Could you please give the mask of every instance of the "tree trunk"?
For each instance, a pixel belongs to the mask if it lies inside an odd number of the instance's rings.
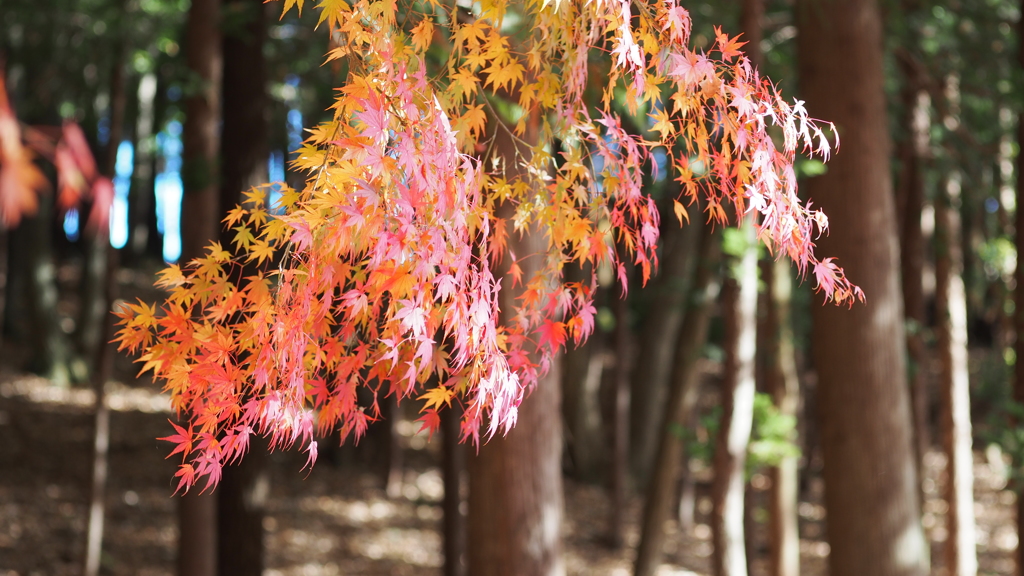
[[[503,437],[497,436],[479,448],[477,455],[469,459],[468,572],[474,576],[559,576],[565,574],[561,533],[564,510],[561,468],[561,450],[562,444],[561,413],[560,360],[556,356],[548,373],[539,379],[520,406],[516,426]],[[521,235],[512,231],[509,223],[509,249],[520,255],[524,277],[530,279],[546,247],[546,240],[534,231],[528,231]],[[507,131],[498,129],[495,136],[497,153],[505,159],[509,177],[528,177],[515,159],[518,150]],[[501,279],[500,306],[504,323],[523,287],[513,288],[511,277],[506,276]],[[522,255],[536,255],[523,259]]]
[[[242,192],[268,181],[269,135],[270,131],[268,119],[269,101],[267,90],[267,67],[263,51],[267,32],[267,14],[262,0],[225,0],[223,13],[224,51],[223,90],[223,124],[220,152],[221,163],[219,208],[217,213],[222,217],[239,203]],[[230,232],[221,229],[221,240],[229,240]]]
[[[646,494],[641,529],[641,537],[636,556],[634,572],[635,576],[653,576],[660,563],[664,538],[664,523],[670,516],[672,501],[678,475],[682,466],[684,475],[689,473],[685,466],[684,439],[680,432],[688,427],[697,398],[699,385],[696,368],[706,339],[712,304],[719,292],[717,277],[719,264],[720,236],[709,234],[710,227],[703,227],[705,236],[697,237],[701,246],[692,284],[690,302],[676,342],[670,384],[669,396],[662,420],[654,471]]]
[[[849,309],[820,302],[813,306],[815,364],[818,372],[818,398],[830,550],[829,563],[831,576],[916,576],[928,573],[928,552],[920,521],[905,354],[905,338],[899,271],[899,247],[889,168],[890,147],[884,89],[881,18],[875,0],[831,0],[827,2],[804,0],[798,5],[798,51],[801,88],[812,116],[834,121],[842,137],[842,149],[828,165],[827,174],[807,180],[804,191],[831,218],[830,233],[818,239],[818,254],[837,258],[849,277],[863,288],[868,300]]]
[[[148,214],[154,210],[155,202],[153,159],[156,153],[155,128],[155,103],[157,96],[158,81],[155,73],[151,72],[142,76],[139,82],[137,97],[138,109],[135,133],[134,163],[128,201],[128,231],[127,242],[123,250],[126,266],[135,264],[141,261],[146,251],[150,234],[156,234],[156,230],[150,230],[148,224]]]
[[[949,176],[936,216],[936,283],[936,304],[939,326],[937,343],[942,367],[940,386],[943,410],[943,444],[947,459],[945,495],[947,502],[947,536],[945,548],[947,570],[950,576],[975,576],[977,572],[973,485],[973,461],[970,410],[969,377],[967,359],[967,308],[964,283],[960,273],[962,266],[958,204],[960,196],[959,174],[954,173]]]
[[[640,342],[631,384],[630,425],[631,467],[638,487],[646,486],[655,462],[661,423],[664,418],[664,408],[669,392],[673,359],[672,355],[686,306],[687,283],[691,275],[701,227],[696,225],[679,227],[673,216],[664,219],[662,238],[664,254],[660,269],[647,290],[653,294],[648,313],[640,329]]]
[[[610,508],[609,523],[609,543],[613,549],[621,549],[625,544],[625,512],[627,504],[628,458],[630,395],[629,382],[632,340],[629,305],[622,285],[617,281],[612,295],[615,320],[615,357],[612,378],[612,392],[610,434],[610,459],[608,484]]]
[[[766,359],[765,388],[782,416],[797,418],[800,405],[800,385],[797,372],[790,311],[792,281],[790,263],[784,259],[765,262],[763,280],[766,287],[766,334],[764,355]],[[800,558],[798,524],[799,458],[790,456],[768,471],[771,482],[769,501],[769,575],[774,576],[798,576],[800,572]]]
[[[461,412],[454,403],[451,407],[441,411],[443,452],[442,470],[444,483],[443,518],[444,564],[444,576],[466,576],[466,519],[462,511],[465,462],[465,447],[460,442],[460,426]]]
[[[734,277],[727,278],[723,292],[723,318],[725,322],[725,365],[721,393],[722,412],[715,449],[714,462],[712,533],[714,544],[712,563],[715,576],[747,576],[747,565],[744,524],[745,468],[747,451],[753,422],[753,407],[756,388],[754,375],[756,347],[757,265],[755,231],[752,220],[746,217],[741,224],[740,231],[746,243],[742,253],[732,267]]]
[[[88,358],[96,357],[95,352],[100,345],[105,318],[109,311],[110,302],[106,302],[103,284],[108,264],[107,260],[110,241],[108,229],[85,239],[85,258],[81,283],[81,303],[76,334],[79,353]],[[114,60],[111,71],[110,98],[109,135],[100,173],[112,179],[115,175],[116,155],[123,136],[125,111],[127,98],[125,86],[124,55],[127,49],[122,41],[115,49]],[[92,370],[97,369],[96,365],[91,365]]]
[[[601,400],[602,382],[606,364],[610,356],[606,343],[608,339],[603,331],[598,329],[580,346],[568,346],[562,357],[562,378],[563,402],[562,406],[565,429],[568,470],[573,477],[579,480],[592,482],[604,475],[609,465],[607,434]],[[568,266],[565,275],[566,282],[590,280],[591,267]],[[601,299],[609,290],[599,287],[595,294],[595,305],[600,306]]]
[[[91,373],[95,395],[94,412],[94,438],[93,473],[91,483],[90,507],[83,574],[87,576],[99,575],[104,527],[110,429],[110,413],[105,401],[105,384],[113,372],[114,348],[109,343],[115,333],[111,308],[117,296],[116,269],[118,264],[116,251],[110,246],[109,227],[100,227],[90,240],[86,255],[93,274],[100,278],[85,280],[86,290],[94,290],[97,294],[83,303],[82,319],[89,317],[94,325],[80,342],[93,347],[81,349],[82,354],[92,352],[94,359]],[[110,131],[101,173],[112,178],[115,172],[116,153],[120,142],[126,99],[124,87],[124,56],[125,48],[122,44],[117,47],[112,68],[110,110]],[[90,305],[93,310],[84,310],[86,304]],[[79,326],[81,331],[86,325],[84,321]]]
[[[215,221],[219,222],[239,201],[242,191],[267,181],[268,135],[265,59],[263,49],[266,32],[266,14],[262,0],[228,0],[223,4],[222,21],[223,38],[222,127],[220,142],[220,179]],[[266,468],[266,449],[262,442],[254,440],[254,448],[238,464],[223,468],[223,481],[217,490],[218,508],[218,566],[220,576],[259,576],[263,573],[265,552],[263,526],[266,499],[269,488],[269,474]],[[220,226],[220,240],[225,245],[233,239],[233,232]]]
[[[196,81],[196,91],[185,98],[186,118],[183,128],[182,177],[183,182],[181,251],[181,262],[186,263],[202,254],[207,244],[218,237],[218,215],[217,158],[219,146],[220,98],[222,59],[219,0],[192,0],[186,25],[186,62]],[[217,569],[217,499],[212,493],[200,494],[194,489],[182,497],[179,504],[179,523],[178,576],[213,576]]]
[[[194,0],[189,11],[186,27],[186,59],[190,70],[196,80],[194,93],[188,95],[185,102],[186,116],[183,128],[182,177],[183,184],[182,215],[182,263],[203,254],[208,243],[218,237],[219,221],[218,165],[222,52],[219,24],[220,0]]]
[[[928,418],[929,404],[927,381],[924,370],[927,359],[927,348],[924,335],[926,321],[924,291],[922,277],[926,250],[921,222],[921,217],[925,199],[925,185],[923,177],[923,164],[928,153],[930,122],[929,115],[930,99],[922,84],[924,80],[918,63],[908,56],[899,59],[904,77],[902,96],[904,106],[906,139],[900,146],[901,168],[897,201],[898,224],[900,229],[901,269],[904,309],[907,322],[907,345],[911,384],[910,389],[913,413],[915,460],[919,480],[923,478],[923,458],[931,443],[931,437]],[[924,495],[920,481],[918,491],[919,505],[923,505]]]

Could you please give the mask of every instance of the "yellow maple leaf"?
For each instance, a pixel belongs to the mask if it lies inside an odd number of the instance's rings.
[[[434,25],[431,17],[426,17],[412,29],[412,38],[413,46],[421,53],[426,51],[429,47],[433,39],[434,33]]]
[[[442,404],[449,406],[452,399],[456,392],[443,386],[439,386],[427,391],[427,392],[417,398],[419,400],[426,400],[420,412],[435,408],[440,408]]]

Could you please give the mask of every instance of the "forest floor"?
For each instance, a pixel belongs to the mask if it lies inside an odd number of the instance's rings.
[[[404,437],[406,467],[400,496],[389,500],[382,488],[382,475],[357,464],[363,458],[358,449],[344,453],[332,463],[329,454],[309,473],[301,471],[304,456],[295,452],[275,453],[270,459],[271,489],[265,521],[268,576],[301,576],[344,574],[394,575],[438,573],[442,560],[440,528],[443,485],[436,465],[438,445],[414,434],[415,426],[406,420],[398,428]],[[92,393],[85,389],[57,389],[41,378],[8,374],[0,377],[0,576],[77,575],[84,539],[90,461]],[[104,574],[150,576],[173,574],[177,528],[172,483],[175,462],[164,459],[168,447],[154,438],[169,434],[169,400],[146,388],[108,384],[108,402],[112,409],[111,474],[107,498],[108,518],[103,562]],[[567,481],[565,534],[569,572],[573,574],[629,575],[632,555],[630,548],[614,552],[603,545],[608,500],[602,487]],[[975,494],[981,574],[1012,574],[1010,553],[1018,542],[1013,520],[1014,494],[1005,489],[1003,458],[993,452],[976,454]],[[662,575],[707,575],[711,550],[707,478],[697,481],[696,525],[686,532],[671,523]],[[821,481],[812,481],[800,506],[802,568],[806,575],[825,574],[829,548],[824,539]],[[935,451],[927,457],[925,521],[933,546],[933,559],[939,564],[945,532],[943,524],[944,503],[938,498],[943,457]],[[626,541],[634,547],[638,537],[639,498],[633,498]],[[753,574],[765,574],[765,547],[759,542],[754,547]]]

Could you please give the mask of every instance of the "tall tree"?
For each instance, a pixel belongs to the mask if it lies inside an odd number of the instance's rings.
[[[719,294],[720,236],[710,234],[709,228],[695,225],[703,234],[693,236],[700,245],[682,326],[677,336],[670,380],[669,395],[661,423],[654,469],[644,503],[640,540],[634,565],[634,576],[651,576],[656,573],[661,560],[665,521],[670,517],[670,508],[679,473],[688,474],[686,463],[689,456],[684,453],[684,442],[679,430],[685,430],[690,425],[699,390],[697,366],[706,340],[712,305]]]
[[[721,389],[722,412],[716,441],[713,466],[714,478],[712,489],[712,533],[714,545],[712,564],[716,576],[746,576],[748,568],[745,529],[746,458],[752,429],[754,400],[756,391],[755,370],[757,320],[758,278],[755,232],[752,217],[747,216],[736,233],[731,236],[736,239],[730,273],[725,282],[723,293],[723,317],[725,325],[725,363]]]
[[[832,576],[908,576],[928,573],[927,551],[918,506],[909,398],[906,382],[905,337],[899,276],[899,249],[889,167],[890,147],[884,89],[881,16],[875,0],[804,0],[798,4],[798,53],[801,90],[811,114],[834,121],[842,140],[842,150],[829,165],[827,174],[806,181],[805,193],[831,216],[831,233],[821,238],[818,245],[843,261],[848,276],[859,283],[869,299],[849,310],[814,306],[814,363],[818,373],[818,397],[830,554],[829,563]]]
[[[185,43],[186,61],[193,79],[185,103],[186,118],[183,127],[182,175],[183,185],[182,210],[182,244],[181,261],[187,262],[200,256],[207,243],[218,237],[218,210],[219,204],[218,171],[221,84],[223,63],[220,27],[220,0],[193,0],[188,14]],[[217,570],[216,549],[216,535],[217,505],[215,496],[192,491],[182,496],[179,505],[178,576],[214,576]]]
[[[268,138],[269,132],[266,60],[263,52],[267,30],[267,16],[265,6],[261,0],[228,0],[222,5],[223,64],[219,194],[216,216],[218,221],[240,202],[242,191],[267,181]],[[218,571],[221,576],[261,576],[264,568],[264,543],[263,522],[265,502],[268,495],[269,476],[262,442],[258,442],[252,456],[224,469],[222,482],[217,492],[217,553]],[[219,235],[223,245],[233,241],[235,231],[222,227]]]
[[[941,365],[939,388],[942,400],[943,447],[947,458],[945,492],[947,504],[947,538],[945,546],[946,565],[949,576],[976,576],[978,567],[975,534],[972,435],[968,363],[967,305],[964,283],[961,273],[963,262],[961,249],[959,204],[960,196],[960,175],[954,172],[947,177],[936,211],[936,304],[938,319],[937,344]]]
[[[924,163],[928,154],[930,122],[929,113],[931,103],[925,84],[926,74],[921,65],[908,51],[899,51],[897,55],[903,77],[901,96],[903,108],[904,139],[899,146],[900,168],[896,200],[901,253],[901,274],[904,308],[908,328],[907,333],[914,435],[915,460],[920,481],[923,470],[923,458],[931,442],[928,418],[929,401],[925,365],[927,354],[925,339],[926,310],[923,280],[923,272],[926,250],[921,222],[925,199]],[[919,499],[923,505],[923,489],[919,483]]]
[[[563,493],[561,467],[562,438],[558,357],[549,372],[540,379],[519,408],[517,425],[503,437],[495,437],[481,447],[476,455],[469,458],[468,573],[474,576],[515,576],[519,575],[556,576],[566,574],[562,550]],[[513,181],[525,178],[525,169],[517,159],[530,151],[515,141],[509,132],[498,127],[495,137],[498,162],[503,164],[506,177]],[[522,260],[523,273],[530,277],[546,243],[537,231],[531,230],[522,235],[510,234],[510,250],[522,256],[533,256]],[[500,296],[501,321],[507,323],[515,320],[507,311],[514,310],[513,302],[522,292],[522,287],[515,288],[513,275],[506,272],[511,263],[506,261]]]

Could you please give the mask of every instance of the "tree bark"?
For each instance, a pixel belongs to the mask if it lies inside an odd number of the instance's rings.
[[[978,567],[975,539],[972,436],[971,431],[969,381],[967,358],[967,308],[964,284],[961,274],[963,264],[960,243],[959,215],[956,205],[960,196],[959,174],[953,173],[946,180],[944,193],[936,214],[936,306],[939,318],[938,345],[942,369],[940,382],[943,410],[943,444],[947,459],[945,495],[947,502],[947,536],[945,548],[947,570],[950,576],[976,576]]]
[[[219,25],[220,0],[194,0],[189,11],[186,27],[186,62],[196,81],[195,92],[188,95],[185,102],[186,116],[183,128],[182,177],[183,182],[182,219],[182,263],[202,254],[208,242],[218,237],[219,180],[218,167],[220,108],[220,91],[223,60]]]
[[[628,457],[630,397],[629,380],[632,351],[632,331],[630,325],[630,311],[623,285],[617,282],[612,295],[615,320],[615,357],[612,378],[612,398],[610,430],[610,451],[611,457],[608,482],[610,507],[609,522],[609,543],[613,549],[621,549],[625,544],[625,512],[627,504]]]
[[[223,108],[220,142],[220,178],[215,221],[219,222],[239,201],[242,191],[267,180],[268,137],[266,75],[266,66],[263,51],[267,23],[266,12],[262,0],[228,0],[223,4],[222,19],[223,80],[221,84]],[[263,525],[265,502],[269,488],[269,474],[266,468],[266,449],[262,441],[254,439],[254,448],[238,464],[223,468],[223,480],[217,490],[218,510],[218,563],[220,576],[259,576],[263,573],[265,551]],[[231,242],[234,232],[219,225],[220,239],[224,246]]]
[[[790,309],[792,286],[791,267],[785,259],[765,262],[763,280],[766,287],[766,333],[764,355],[766,359],[765,388],[782,416],[797,418],[800,406],[800,384],[797,372]],[[800,558],[798,524],[798,506],[799,480],[798,457],[785,457],[777,466],[769,468],[771,483],[769,498],[769,573],[773,576],[798,576],[800,572]]]
[[[219,209],[217,213],[222,217],[238,204],[242,193],[252,187],[268,181],[269,136],[270,130],[268,119],[269,99],[267,91],[267,66],[263,51],[267,32],[267,14],[262,0],[225,0],[223,14],[223,55],[224,61],[222,94],[224,103],[220,156],[221,161]],[[230,240],[232,233],[221,228],[222,241]]]
[[[185,102],[186,116],[182,134],[183,146],[182,159],[183,197],[182,201],[181,262],[186,263],[202,254],[207,244],[218,237],[218,215],[217,159],[219,147],[220,95],[222,64],[222,51],[220,29],[220,0],[192,0],[186,24],[186,62],[196,82],[196,91],[188,95]],[[215,576],[217,568],[217,497],[209,493],[201,494],[195,489],[181,497],[179,504],[179,527],[178,576]]]
[[[564,510],[561,464],[562,431],[561,414],[560,357],[552,360],[549,372],[540,378],[532,391],[528,392],[519,409],[517,425],[503,437],[495,437],[480,447],[476,456],[469,459],[468,572],[474,576],[560,576],[565,574],[566,568],[562,553],[562,526]],[[508,247],[519,256],[524,278],[531,278],[546,250],[546,239],[535,231],[528,230],[521,234],[514,232],[509,219]],[[516,156],[529,152],[518,148],[508,131],[498,128],[494,137],[497,154],[504,159],[508,178],[528,177]],[[512,278],[505,274],[510,259],[505,259],[497,273],[502,275],[499,305],[502,312],[501,323],[509,322],[516,298],[524,288],[513,286]],[[523,140],[536,139],[535,128],[531,126]],[[499,210],[511,209],[506,203]]]
[[[441,418],[443,449],[443,458],[442,469],[444,485],[443,518],[444,562],[444,576],[466,576],[466,519],[462,510],[465,461],[465,447],[460,442],[460,426],[461,412],[455,404],[440,413]]]
[[[734,276],[727,279],[723,291],[723,318],[725,322],[725,366],[721,391],[722,414],[715,446],[714,466],[712,529],[714,548],[712,563],[715,576],[747,576],[747,564],[744,523],[745,482],[745,465],[753,419],[753,407],[756,388],[754,374],[756,349],[757,265],[755,231],[752,220],[748,216],[739,226],[746,243],[742,253],[732,266]]]
[[[645,500],[641,529],[641,536],[634,567],[634,576],[651,576],[656,573],[661,560],[665,521],[669,519],[672,500],[680,468],[688,475],[685,465],[684,440],[680,432],[688,427],[697,398],[699,384],[696,369],[706,339],[712,304],[719,294],[718,279],[720,236],[709,234],[709,227],[704,227],[704,237],[697,237],[700,244],[699,257],[694,274],[689,305],[675,345],[669,394],[661,424],[654,470]]]
[[[831,218],[830,233],[818,240],[818,254],[837,258],[849,277],[863,289],[868,299],[848,309],[820,302],[813,307],[815,364],[818,372],[818,398],[830,550],[829,563],[831,576],[922,576],[928,572],[928,552],[921,524],[906,374],[905,337],[899,271],[899,247],[889,168],[890,147],[884,89],[881,16],[874,0],[801,1],[798,5],[798,52],[801,89],[811,115],[835,122],[842,139],[842,149],[828,165],[828,173],[805,182],[805,193]]]
[[[923,477],[923,458],[931,443],[931,436],[928,417],[930,403],[924,369],[927,358],[927,348],[924,337],[926,324],[924,291],[922,278],[926,248],[922,230],[921,219],[925,198],[925,185],[923,177],[923,165],[928,154],[930,121],[929,117],[930,99],[923,85],[924,79],[918,63],[907,56],[898,59],[903,71],[904,81],[902,93],[906,139],[900,146],[901,169],[897,199],[898,224],[900,229],[901,270],[904,310],[907,322],[907,345],[911,384],[910,391],[913,411],[915,460],[919,480]],[[924,497],[923,489],[919,481],[918,492],[919,505],[923,505]]]

